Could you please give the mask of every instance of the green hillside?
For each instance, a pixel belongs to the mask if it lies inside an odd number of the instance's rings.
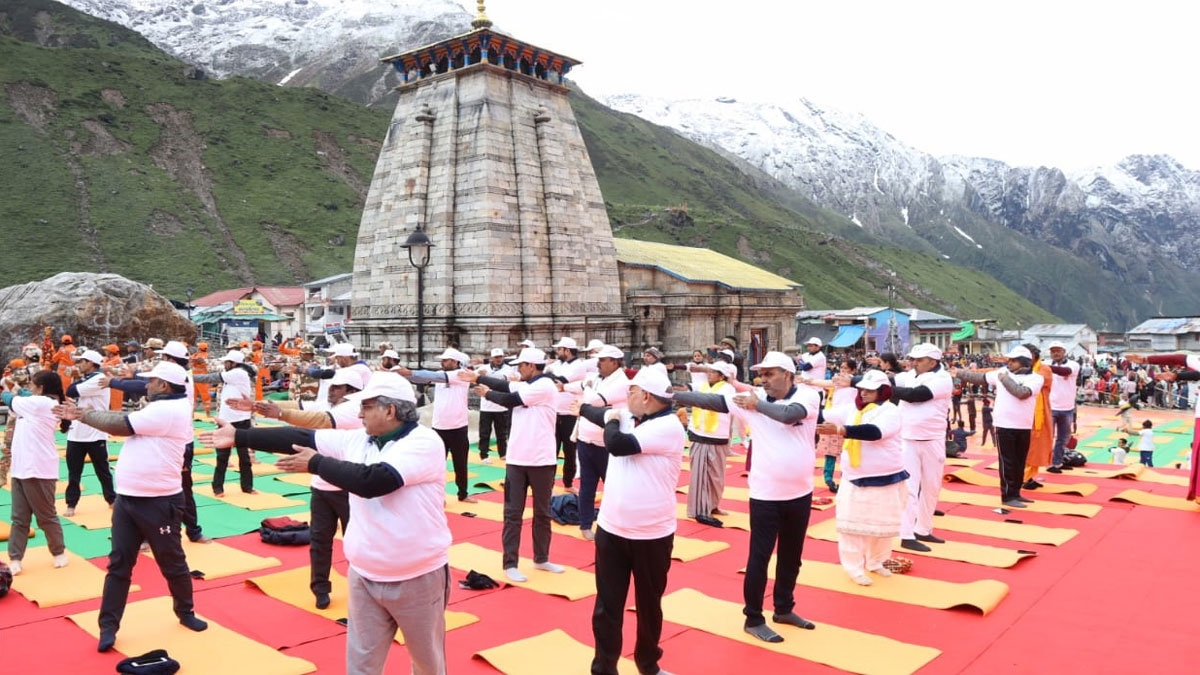
[[[0,80],[6,101],[0,106],[1,222],[8,237],[8,284],[40,279],[62,270],[110,271],[153,284],[161,292],[180,299],[190,284],[197,295],[245,284],[291,284],[351,269],[361,208],[391,111],[372,109],[316,90],[283,88],[248,79],[204,80],[130,31],[45,0],[0,0]],[[720,155],[633,116],[615,113],[576,91],[572,97],[617,236],[708,246],[801,282],[813,308],[884,303],[889,281],[899,287],[902,303],[969,318],[985,316],[1026,324],[1054,317],[985,276],[928,255],[901,251],[862,234],[846,219],[818,208],[766,178],[752,178]]]

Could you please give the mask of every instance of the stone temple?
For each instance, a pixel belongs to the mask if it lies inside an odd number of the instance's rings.
[[[471,32],[385,59],[400,75],[399,97],[375,170],[360,225],[355,257],[349,330],[352,341],[369,352],[381,341],[390,341],[406,363],[417,363],[419,347],[426,366],[450,343],[475,356],[497,346],[511,350],[524,338],[547,348],[561,336],[573,336],[581,343],[596,338],[637,354],[646,347],[657,346],[670,357],[684,358],[694,349],[733,334],[746,347],[757,339],[761,349],[794,349],[794,312],[804,307],[799,285],[778,276],[761,285],[761,270],[724,256],[726,276],[743,277],[747,282],[694,274],[701,266],[680,270],[673,258],[695,258],[697,249],[666,246],[649,253],[643,247],[623,266],[592,164],[568,98],[565,76],[580,62],[493,30],[481,3]],[[420,274],[403,245],[421,232],[432,242],[427,265]],[[418,340],[418,313],[424,327]]]
[[[423,230],[433,243],[424,281],[424,344],[438,350],[450,342],[475,353],[497,345],[511,346],[527,337],[547,346],[561,335],[577,335],[627,343],[630,322],[624,317],[613,238],[597,180],[567,96],[564,78],[576,61],[497,32],[481,13],[471,32],[387,59],[403,77],[399,100],[381,150],[360,225],[355,259],[352,301],[354,341],[365,347],[386,339],[408,358],[415,357],[419,275],[401,246],[414,230]]]

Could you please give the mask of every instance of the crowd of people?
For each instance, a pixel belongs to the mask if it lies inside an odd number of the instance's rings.
[[[65,516],[74,515],[85,458],[89,459],[112,511],[112,544],[99,614],[100,652],[114,648],[139,547],[148,548],[167,582],[178,622],[194,631],[207,628],[196,615],[181,536],[206,543],[194,502],[191,467],[195,441],[217,449],[212,495],[221,498],[233,448],[239,456],[239,489],[252,494],[254,451],[277,452],[279,469],[311,474],[310,588],[316,608],[329,607],[333,537],[341,526],[350,584],[347,668],[350,673],[382,673],[394,632],[403,631],[416,673],[444,673],[451,533],[445,515],[446,459],[451,459],[457,500],[474,502],[468,491],[469,409],[478,405],[479,460],[490,464],[493,448],[506,467],[500,561],[508,582],[527,582],[518,557],[527,500],[532,497],[533,570],[554,574],[565,570],[551,560],[551,497],[561,457],[563,489],[578,496],[582,538],[595,543],[596,598],[591,620],[595,645],[591,673],[617,673],[627,595],[632,582],[638,622],[634,659],[640,673],[661,673],[662,596],[667,584],[677,516],[675,495],[685,450],[690,462],[686,516],[720,528],[727,457],[740,446],[747,452],[750,537],[743,591],[744,630],[761,641],[784,641],[776,626],[816,627],[796,611],[795,586],[813,502],[815,458],[823,456],[822,477],[835,500],[839,560],[850,580],[866,586],[892,574],[891,540],[918,552],[946,542],[933,529],[945,458],[963,451],[980,412],[981,441],[992,440],[1000,460],[999,508],[1026,509],[1041,472],[1062,473],[1077,404],[1098,366],[1069,359],[1062,343],[1017,346],[994,358],[948,358],[935,344],[916,344],[905,355],[829,355],[819,339],[809,339],[797,357],[770,351],[748,368],[733,336],[694,351],[689,362],[669,365],[656,347],[631,355],[615,345],[561,338],[547,352],[528,340],[475,358],[450,344],[439,356],[440,370],[408,369],[390,344],[377,344],[372,364],[350,343],[333,344],[320,359],[312,345],[278,336],[279,358],[268,357],[261,342],[232,346],[218,357],[206,345],[156,339],[91,349],[63,335],[58,346],[34,345],[5,369],[2,401],[11,410],[0,471],[13,493],[9,567],[21,574],[28,526],[36,518],[58,568],[68,563],[55,497],[58,463],[55,430],[67,432]],[[1128,370],[1172,385],[1200,378],[1200,360],[1184,356],[1129,357]],[[125,437],[114,477],[107,463],[109,435]],[[218,429],[195,436],[193,421],[198,409],[215,417]],[[763,606],[772,555],[775,563],[770,622]],[[278,387],[292,393],[286,402],[266,399],[263,391]],[[1154,448],[1149,423],[1139,433],[1139,451]],[[420,424],[421,401],[432,396],[430,427]],[[255,416],[279,420],[284,426],[255,426]],[[1187,498],[1195,498],[1195,466]]]

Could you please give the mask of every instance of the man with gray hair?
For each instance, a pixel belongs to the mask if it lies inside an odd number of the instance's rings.
[[[395,373],[377,372],[363,391],[345,397],[359,402],[363,429],[238,429],[222,424],[217,431],[201,434],[200,441],[220,448],[243,443],[255,449],[285,454],[275,465],[286,471],[312,473],[350,493],[351,520],[344,539],[350,586],[346,672],[352,675],[382,674],[397,628],[403,634],[415,674],[445,675],[445,613],[449,592],[448,553],[452,537],[444,514],[445,446],[436,433],[417,424],[416,396],[410,383]]]

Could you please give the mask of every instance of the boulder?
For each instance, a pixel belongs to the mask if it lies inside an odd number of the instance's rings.
[[[21,347],[31,342],[41,345],[45,327],[50,326],[56,347],[63,334],[73,335],[76,344],[98,349],[106,344],[120,344],[130,339],[142,341],[154,337],[195,342],[197,331],[193,324],[177,312],[169,301],[148,286],[113,274],[73,273],[67,272],[42,280],[0,289],[0,357],[4,362],[21,354]]]

